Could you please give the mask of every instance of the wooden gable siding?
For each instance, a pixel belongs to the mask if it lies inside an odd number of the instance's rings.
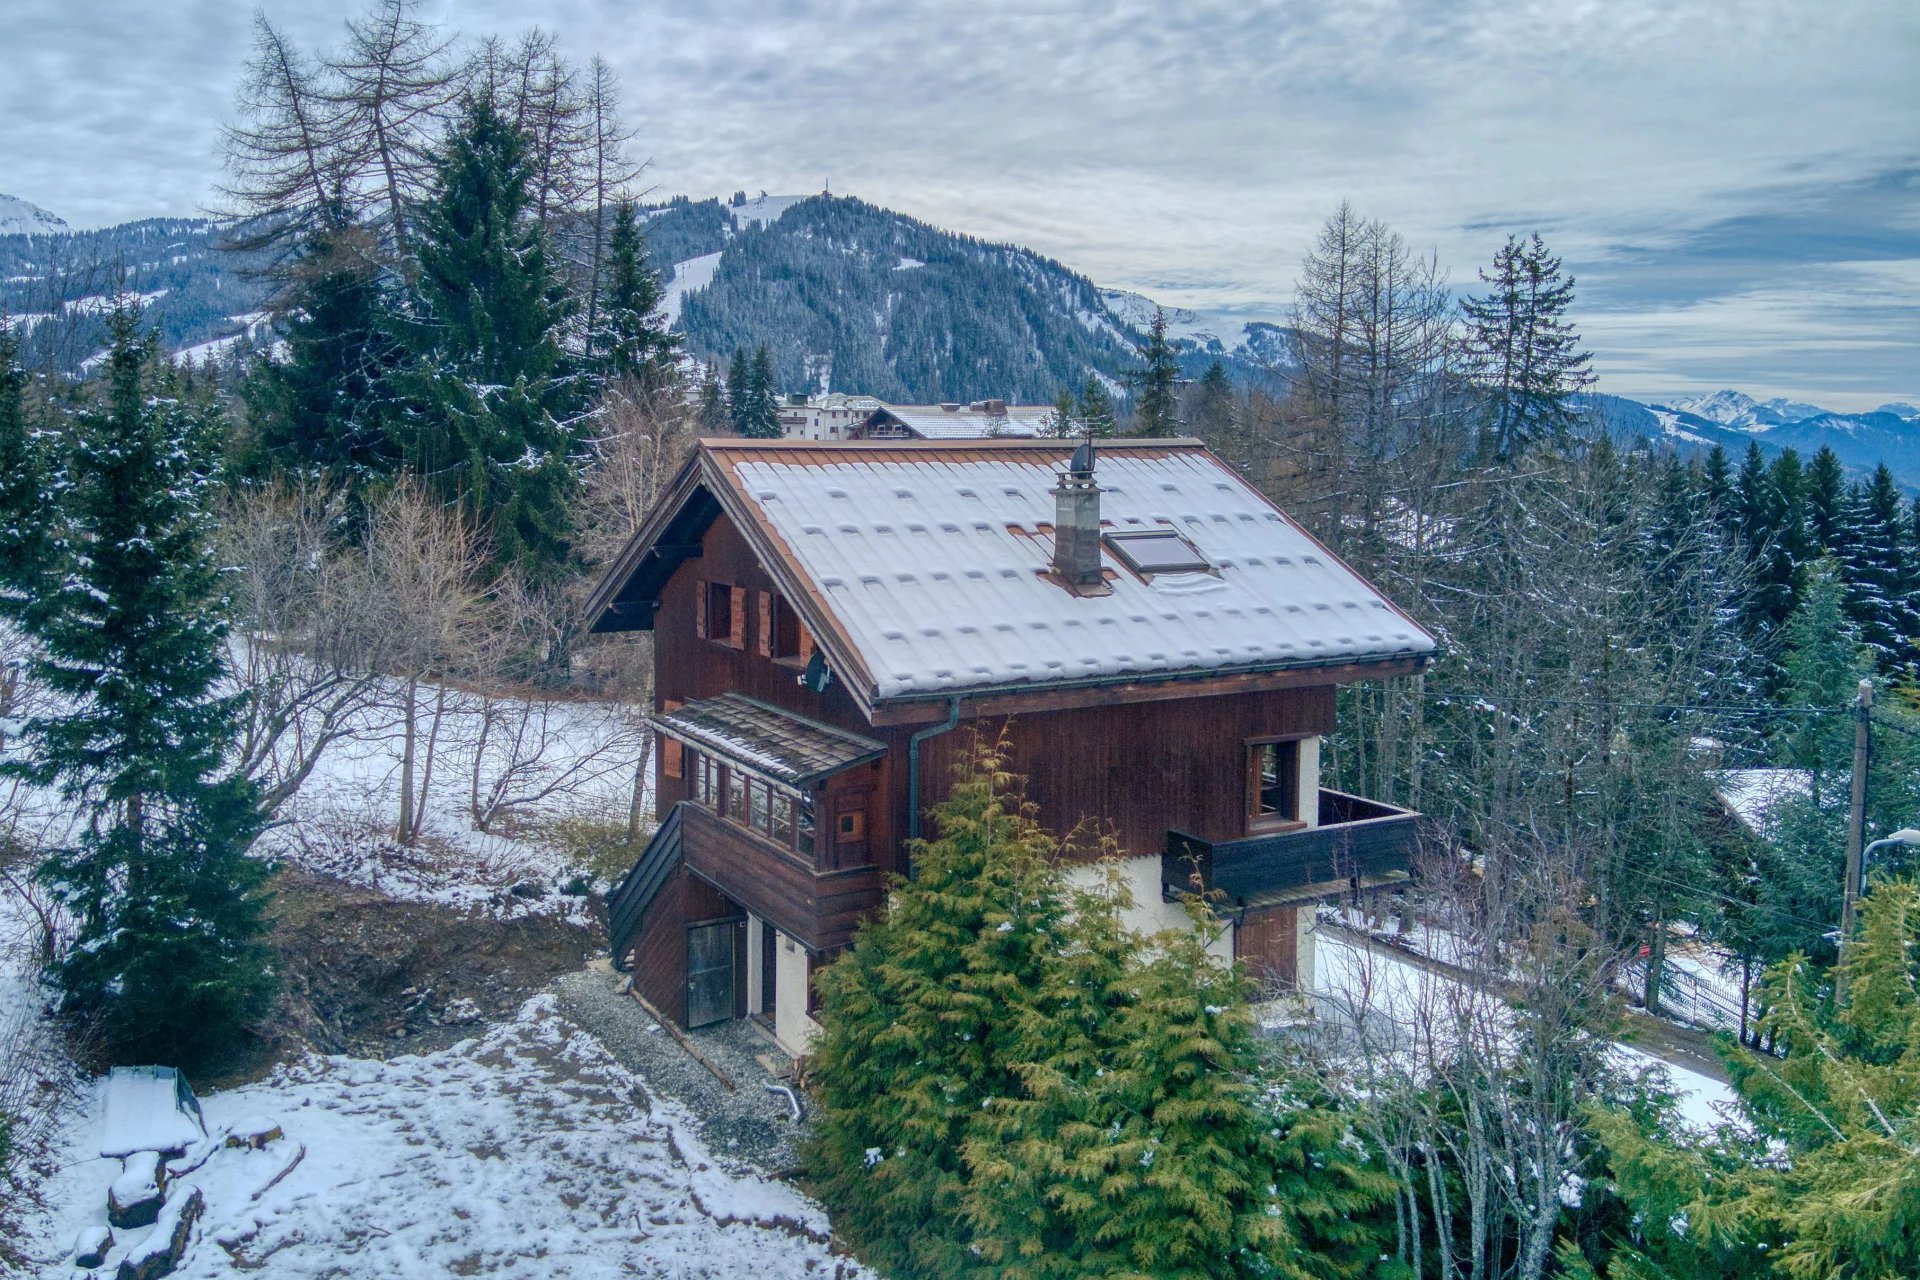
[[[634,934],[634,944],[629,954],[634,988],[666,1016],[682,1026],[686,1019],[686,928],[691,923],[736,915],[740,908],[707,883],[681,869],[667,881],[648,908]],[[736,1008],[744,1014],[746,991],[744,932],[740,934],[735,950]]]
[[[908,731],[876,734],[859,706],[838,680],[818,695],[798,684],[799,664],[777,662],[759,653],[759,613],[771,605],[778,588],[740,532],[723,511],[703,536],[701,556],[684,562],[664,585],[653,637],[655,660],[654,710],[664,710],[668,702],[685,703],[734,691],[809,718],[890,742],[889,758],[878,765],[877,795],[891,795],[889,772],[896,772]],[[736,649],[699,636],[694,625],[708,581],[723,582],[743,590],[745,610],[754,615],[738,621],[754,641]],[[878,804],[868,818],[868,835],[885,870],[891,870],[896,828],[892,811]],[[657,812],[661,812],[688,795],[686,780],[665,777],[656,766]]]
[[[1005,726],[1012,744],[1011,769],[1027,778],[1027,797],[1038,805],[1041,822],[1062,837],[1085,821],[1114,832],[1126,856],[1149,856],[1161,853],[1169,828],[1224,840],[1246,834],[1247,741],[1253,738],[1307,736],[1329,733],[1334,725],[1335,689],[1329,686],[1056,711],[1020,716],[963,720],[957,729],[923,743],[922,777],[928,805],[946,794],[954,762],[966,756],[974,731],[996,736]],[[1097,843],[1097,832],[1086,836],[1089,847]],[[896,799],[904,815],[903,789]]]

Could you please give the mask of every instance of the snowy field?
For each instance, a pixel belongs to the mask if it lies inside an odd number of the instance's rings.
[[[851,1277],[871,1274],[829,1252],[825,1213],[785,1184],[719,1165],[702,1148],[684,1111],[657,1098],[556,1012],[551,995],[529,1000],[516,1019],[442,1052],[380,1061],[316,1056],[280,1068],[266,1080],[201,1099],[210,1136],[265,1115],[285,1131],[260,1151],[221,1147],[178,1183],[201,1189],[207,1209],[179,1275],[192,1280],[260,1272],[280,1280],[471,1275],[510,1277]],[[66,1125],[63,1167],[48,1189],[56,1206],[41,1225],[41,1275],[66,1277],[65,1247],[87,1226],[105,1223],[105,1195],[120,1162],[98,1158],[104,1092],[96,1087]],[[124,1231],[104,1274],[146,1231]]]

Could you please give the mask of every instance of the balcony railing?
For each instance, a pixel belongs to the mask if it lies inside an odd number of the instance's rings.
[[[1178,831],[1169,831],[1163,858],[1163,888],[1169,900],[1196,888],[1222,894],[1234,908],[1308,901],[1352,888],[1372,887],[1405,878],[1411,863],[1418,817],[1413,811],[1323,788],[1319,791],[1318,825],[1289,831],[1212,842]]]

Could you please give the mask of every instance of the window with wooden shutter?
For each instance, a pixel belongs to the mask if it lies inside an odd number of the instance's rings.
[[[698,638],[708,638],[709,632],[707,609],[711,585],[703,580],[695,583],[695,631]]]
[[[737,586],[730,588],[729,610],[730,614],[727,643],[738,650],[745,647],[746,600],[746,588]]]
[[[760,657],[773,657],[774,621],[774,598],[768,591],[758,591],[757,596],[757,651]]]
[[[679,740],[662,734],[660,738],[661,746],[661,769],[663,776],[676,779],[684,778],[684,746]],[[680,700],[665,700],[662,711],[669,713],[684,705]]]

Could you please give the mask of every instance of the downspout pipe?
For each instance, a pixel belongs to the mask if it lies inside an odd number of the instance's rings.
[[[915,732],[910,737],[908,747],[909,822],[908,827],[909,840],[920,839],[921,826],[920,745],[927,739],[949,732],[957,727],[960,717],[960,695],[954,694],[948,697],[948,715],[944,722]]]

